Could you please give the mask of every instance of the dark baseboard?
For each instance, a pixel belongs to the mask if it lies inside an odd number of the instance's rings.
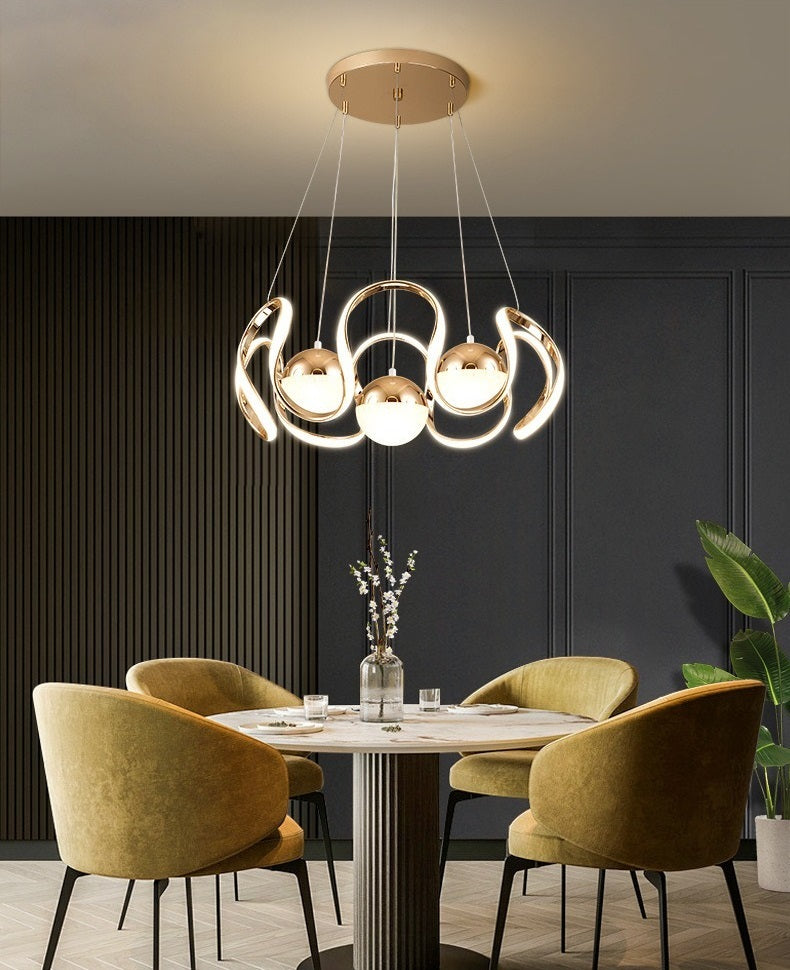
[[[451,840],[448,856],[448,860],[465,861],[473,860],[486,861],[502,861],[506,853],[506,844],[504,840],[479,840]],[[754,861],[756,857],[755,839],[742,839],[737,853],[735,857],[736,861]],[[323,860],[325,857],[323,841],[317,840],[306,840],[305,851],[305,858],[309,860]],[[336,860],[349,860],[353,858],[351,840],[333,840],[333,848]]]
[[[20,841],[0,841],[0,861],[26,861],[59,860],[59,855],[56,843],[52,841]],[[505,855],[505,840],[453,840],[450,845],[449,860],[460,860],[501,861]],[[332,840],[335,860],[352,860],[352,840]],[[321,860],[325,858],[323,842],[317,839],[305,841],[305,858],[309,860]],[[754,839],[743,839],[735,859],[739,861],[753,861],[756,857],[755,843]]]
[[[735,857],[736,861],[756,861],[756,844],[755,839],[742,839],[740,843],[739,849]]]
[[[43,860],[56,860],[60,858],[55,841],[20,841],[0,841],[0,861]],[[451,844],[449,856],[450,860],[500,860],[504,858],[505,844],[503,840],[454,840]],[[332,841],[335,860],[349,860],[353,859],[352,840],[337,839]],[[307,839],[305,845],[305,858],[309,860],[324,860],[325,856],[323,841],[319,839]]]
[[[505,855],[505,840],[480,840],[453,840],[450,845],[449,860],[473,860],[488,861],[492,860],[501,861]],[[307,839],[305,845],[305,859],[310,860],[325,860],[323,841],[318,839]],[[352,840],[332,840],[335,860],[351,860],[353,856]]]
[[[60,856],[55,841],[35,840],[11,840],[7,841],[0,841],[0,861],[34,861],[59,860]]]

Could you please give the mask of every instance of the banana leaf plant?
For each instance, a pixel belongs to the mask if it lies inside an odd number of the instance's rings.
[[[766,704],[774,710],[769,717],[771,728],[764,725],[760,728],[755,759],[755,770],[765,799],[766,815],[770,818],[790,818],[790,747],[785,746],[785,716],[790,713],[790,660],[781,650],[776,638],[775,624],[790,613],[790,588],[737,537],[716,523],[698,520],[696,524],[710,572],[724,595],[735,608],[746,616],[768,622],[771,631],[746,629],[737,633],[731,642],[730,657],[733,673],[707,664],[695,663],[683,664],[682,671],[688,687],[737,679],[757,679],[766,686]]]

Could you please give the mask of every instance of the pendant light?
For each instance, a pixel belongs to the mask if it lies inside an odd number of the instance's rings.
[[[516,289],[460,113],[469,91],[469,76],[459,64],[438,55],[415,50],[391,49],[364,52],[341,60],[331,68],[327,77],[328,94],[337,108],[323,142],[263,306],[253,316],[242,335],[237,354],[235,384],[238,403],[250,426],[267,442],[277,438],[278,424],[303,442],[330,448],[352,447],[365,436],[382,445],[397,446],[412,440],[426,428],[433,439],[452,448],[467,449],[493,440],[509,422],[512,407],[511,392],[517,364],[517,340],[527,344],[537,356],[545,373],[544,387],[529,411],[512,428],[519,441],[535,433],[555,411],[564,390],[564,364],[558,348],[546,330],[520,310]],[[445,351],[446,321],[438,300],[425,286],[397,276],[398,224],[399,134],[401,126],[443,119],[448,123],[466,314],[467,340]],[[352,295],[339,317],[334,351],[323,347],[321,339],[324,305],[348,116],[393,126],[389,279],[373,282]],[[291,329],[294,309],[285,297],[271,297],[275,283],[338,114],[342,120],[316,336],[313,347],[298,352],[283,365],[283,351]],[[455,119],[463,135],[513,293],[515,307],[500,307],[493,320],[500,339],[494,347],[477,341],[472,331],[455,142]],[[348,319],[355,308],[382,292],[387,297],[387,329],[368,337],[352,350],[348,336]],[[428,303],[435,320],[428,344],[397,328],[398,297],[416,297]],[[501,406],[500,417],[489,430],[470,437],[445,436],[436,426],[437,408],[462,416],[480,415]],[[362,355],[380,341],[390,344],[390,370],[361,387],[356,367]],[[268,374],[275,420],[247,371],[251,359],[260,348],[268,349]],[[425,362],[423,387],[396,371],[396,348],[401,342],[415,349]],[[323,434],[293,422],[294,417],[319,425],[345,415],[353,400],[359,430],[345,435]]]

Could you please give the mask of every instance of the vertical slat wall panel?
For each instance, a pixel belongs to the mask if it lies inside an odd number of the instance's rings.
[[[0,633],[2,784],[0,788],[0,840],[52,839],[31,703],[32,687],[50,679],[123,687],[126,668],[148,657],[183,655],[215,657],[247,665],[302,694],[316,687],[316,455],[285,435],[268,447],[246,426],[236,406],[232,384],[236,344],[246,321],[263,301],[290,224],[274,219],[6,219],[1,222],[0,420]],[[294,238],[283,281],[297,304],[293,347],[309,345],[314,318],[315,224],[307,220]]]

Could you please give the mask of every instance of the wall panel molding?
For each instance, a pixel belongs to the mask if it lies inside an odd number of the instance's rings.
[[[566,606],[569,654],[589,652],[601,639],[590,616],[577,618],[579,603],[575,580],[580,561],[590,563],[591,549],[582,553],[577,541],[576,490],[587,487],[587,469],[577,469],[580,451],[589,448],[583,441],[575,442],[576,396],[589,378],[596,380],[599,394],[605,392],[609,402],[617,400],[616,412],[624,430],[637,443],[644,429],[661,437],[650,389],[656,379],[666,384],[663,420],[675,420],[678,444],[677,461],[659,472],[651,466],[646,450],[628,457],[608,454],[606,438],[600,440],[600,464],[625,462],[620,471],[632,481],[641,461],[645,466],[646,497],[658,484],[668,504],[663,514],[670,514],[671,496],[676,489],[680,508],[686,508],[687,534],[677,535],[674,549],[667,545],[647,548],[637,557],[625,536],[620,544],[604,530],[595,540],[596,544],[615,541],[615,547],[597,549],[595,555],[602,555],[600,566],[609,577],[616,603],[620,583],[627,583],[634,598],[655,607],[655,591],[665,587],[665,596],[678,594],[664,568],[649,579],[655,554],[661,555],[663,565],[675,555],[679,568],[697,570],[693,562],[684,563],[684,550],[697,549],[693,541],[694,517],[716,516],[715,511],[703,512],[699,503],[707,500],[686,485],[687,474],[694,462],[695,453],[683,454],[682,429],[705,428],[705,438],[716,433],[720,440],[719,460],[725,473],[720,518],[731,516],[735,497],[740,491],[742,469],[735,461],[736,403],[734,389],[741,386],[740,354],[736,352],[732,270],[657,269],[627,270],[613,268],[569,272],[568,321],[569,390],[568,399],[570,445],[567,451],[569,487],[566,507],[568,524]],[[653,283],[670,283],[680,288],[710,282],[723,284],[719,321],[709,321],[711,344],[705,344],[695,333],[701,326],[682,297],[677,307],[673,290],[663,292],[670,318],[647,325],[641,316],[650,318],[651,302],[659,298],[648,286]],[[635,293],[634,285],[647,284],[642,300],[636,299],[632,319],[589,319],[594,303],[579,311],[577,295],[587,283],[610,285],[600,291],[600,299],[627,300],[625,286]],[[608,618],[615,640],[608,646],[638,665],[639,648],[632,642],[644,636],[648,642],[653,631],[644,631],[615,615]],[[668,669],[660,681],[656,676],[654,657],[649,658],[654,669],[641,686],[653,697],[662,679],[660,694],[679,687],[680,657],[675,671]],[[720,409],[710,404],[704,391],[707,371],[715,364],[721,372]],[[680,337],[695,336],[695,355],[691,360],[675,341],[662,340],[662,330],[676,324]],[[655,531],[658,525],[648,503],[633,517],[634,536],[642,529]],[[646,371],[641,392],[630,383],[628,391],[619,391],[632,379],[631,368],[655,365],[655,372]],[[719,654],[713,662],[727,665],[727,644],[731,621],[728,615],[726,627],[721,628]],[[603,491],[599,498],[602,508],[610,508],[613,527],[620,512]],[[640,346],[655,347],[655,360],[634,358],[634,351]],[[589,372],[591,348],[603,376]],[[622,556],[634,566],[630,572],[622,571],[617,559]],[[587,398],[585,418],[599,403]],[[580,327],[585,327],[586,344],[579,346]],[[583,645],[576,644],[577,625],[583,632]],[[693,493],[697,513],[691,513],[688,503]],[[601,330],[590,338],[587,332],[591,326]],[[673,414],[672,399],[677,396],[678,413]],[[579,324],[579,315],[586,312],[588,319]],[[706,470],[695,469],[701,481]],[[715,476],[708,474],[709,484],[717,482]],[[694,384],[701,386],[698,396]],[[693,297],[688,289],[689,305]]]

